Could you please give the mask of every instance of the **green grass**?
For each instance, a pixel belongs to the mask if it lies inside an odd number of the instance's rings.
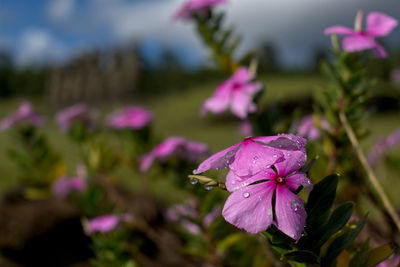
[[[186,137],[190,139],[207,143],[213,151],[218,151],[239,141],[242,137],[238,131],[239,121],[230,116],[214,116],[210,113],[204,118],[199,117],[199,111],[203,101],[211,95],[220,81],[199,85],[195,88],[181,92],[176,92],[156,97],[141,102],[135,101],[123,103],[124,104],[137,104],[149,108],[155,115],[153,133],[161,139],[172,135]],[[261,101],[265,106],[276,100],[295,99],[308,96],[324,82],[320,77],[311,75],[275,75],[260,78],[267,90]],[[48,122],[42,131],[47,135],[54,149],[64,156],[69,170],[73,170],[75,165],[79,161],[78,150],[65,135],[59,132],[51,116],[54,112],[43,99],[31,99],[38,111],[48,116]],[[0,133],[0,168],[2,175],[0,179],[0,193],[15,183],[13,179],[17,171],[7,156],[7,149],[14,144],[11,132]],[[398,121],[399,113],[376,115],[365,122],[372,134],[365,143],[365,148],[370,147],[376,137],[386,135],[399,126]],[[0,101],[0,118],[15,110],[19,103],[19,99]],[[105,114],[122,105],[122,103],[108,103],[97,107]],[[390,188],[390,180],[384,180],[386,187]],[[163,187],[162,183],[158,187]]]

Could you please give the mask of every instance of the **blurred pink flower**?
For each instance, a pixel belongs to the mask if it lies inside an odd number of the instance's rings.
[[[190,20],[194,14],[196,14],[200,16],[204,16],[208,12],[216,5],[223,3],[227,3],[229,1],[225,0],[188,0],[183,4],[181,6],[174,15],[173,18],[175,20]]]
[[[90,110],[85,104],[81,103],[82,104],[77,104],[64,109],[56,114],[56,119],[58,124],[62,131],[67,131],[70,129],[74,122],[79,122],[91,129],[95,129],[95,121],[98,113],[94,110]]]
[[[170,157],[175,156],[183,160],[191,162],[196,162],[202,157],[208,154],[209,152],[208,146],[202,143],[189,141],[181,137],[169,137],[161,143],[155,147],[152,151],[145,155],[141,157],[140,164],[140,170],[143,172],[147,171],[155,160],[165,161]]]
[[[398,23],[396,19],[385,14],[378,12],[373,12],[369,13],[367,17],[366,30],[364,31],[361,30],[362,26],[362,12],[358,12],[357,17],[356,15],[355,30],[351,29],[344,26],[335,26],[325,29],[325,34],[329,34],[348,35],[342,40],[343,49],[348,52],[355,52],[364,50],[369,49],[373,49],[375,54],[377,58],[383,58],[387,57],[387,53],[385,49],[375,40],[375,37],[382,37],[387,35],[396,27]]]
[[[398,128],[385,138],[379,138],[374,145],[368,154],[367,157],[368,162],[371,166],[376,164],[383,156],[400,143],[400,128]]]
[[[109,117],[107,122],[109,126],[114,129],[124,129],[128,128],[134,130],[139,130],[145,127],[150,124],[153,119],[153,114],[146,109],[142,107],[134,106],[129,106],[116,111],[112,113]]]
[[[251,233],[258,233],[266,230],[273,224],[284,233],[297,241],[301,236],[305,223],[307,214],[306,214],[303,201],[294,192],[302,185],[310,190],[312,187],[311,183],[304,173],[298,172],[306,161],[306,153],[302,151],[287,151],[285,154],[285,160],[281,162],[274,164],[276,171],[271,168],[267,168],[253,176],[242,177],[238,176],[231,170],[226,177],[226,185],[231,194],[226,201],[222,213],[225,220],[239,228]],[[272,199],[275,194],[275,208],[272,207]]]
[[[52,184],[52,194],[61,199],[62,199],[66,197],[73,191],[79,192],[81,193],[85,191],[87,186],[86,179],[82,177],[77,176],[75,177],[68,177],[64,176],[59,178]]]
[[[223,113],[229,106],[233,114],[242,119],[247,118],[247,115],[256,111],[256,106],[253,102],[253,96],[262,89],[261,83],[251,82],[254,76],[246,67],[240,67],[232,76],[218,87],[211,98],[207,99],[203,104],[201,109],[201,113],[204,117],[207,111],[217,114]]]
[[[178,204],[171,207],[167,210],[166,215],[167,220],[174,222],[180,222],[181,226],[190,233],[197,235],[201,233],[201,227],[209,227],[212,223],[221,213],[221,206],[217,206],[204,216],[202,222],[202,226],[192,222],[198,219],[200,215],[198,211],[197,202],[192,199],[182,204]]]
[[[283,134],[276,136],[254,137],[249,137],[238,143],[213,155],[201,163],[197,169],[192,172],[197,175],[210,169],[215,169],[230,168],[237,176],[249,176],[254,175],[274,164],[284,161],[287,154],[293,153],[298,151],[305,154],[305,149],[306,139],[290,134]]]
[[[43,124],[44,120],[39,114],[34,111],[32,105],[27,101],[23,101],[19,107],[16,112],[13,113],[7,117],[3,118],[0,122],[0,131],[3,131],[8,129],[17,124],[22,123],[28,123],[34,126],[39,126]]]
[[[131,214],[125,213],[126,214],[117,215],[109,214],[90,219],[87,222],[84,226],[84,231],[86,235],[90,235],[97,232],[103,233],[107,233],[115,229],[123,222],[130,222],[133,220],[133,216]]]
[[[300,123],[297,130],[297,135],[307,138],[309,140],[314,140],[319,138],[321,134],[319,128],[316,126],[315,121],[313,115],[307,115],[301,119]],[[320,127],[325,130],[329,130],[329,125],[327,121],[323,118],[319,118]]]

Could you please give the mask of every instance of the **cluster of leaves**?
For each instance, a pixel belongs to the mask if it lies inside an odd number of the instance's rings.
[[[350,202],[346,202],[332,209],[335,200],[338,181],[338,175],[334,174],[325,178],[315,185],[313,190],[310,194],[305,208],[308,215],[303,236],[296,244],[291,239],[284,235],[275,228],[271,228],[264,234],[267,238],[272,248],[281,255],[281,259],[289,262],[296,266],[316,265],[317,266],[336,266],[340,261],[344,266],[361,267],[368,263],[367,266],[374,266],[388,257],[392,254],[392,248],[388,245],[386,245],[370,250],[367,242],[363,245],[362,249],[357,251],[353,242],[365,224],[366,216],[357,221],[353,221],[351,217],[354,208],[354,204]]]

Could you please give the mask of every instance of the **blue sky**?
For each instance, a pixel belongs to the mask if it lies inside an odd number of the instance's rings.
[[[196,36],[190,23],[173,22],[170,17],[184,0],[0,0],[0,47],[11,52],[20,65],[47,62],[62,62],[74,55],[86,50],[127,44],[132,41],[139,40],[144,44],[143,52],[155,59],[160,46],[167,46],[175,50],[186,63],[191,66],[207,62],[207,52]],[[268,0],[231,0],[230,3],[220,8],[228,11],[228,24],[237,25],[236,30],[245,38],[239,53],[255,47],[263,40],[271,40],[278,46],[281,61],[287,66],[296,66],[304,64],[310,57],[314,48],[329,45],[329,39],[322,33],[324,28],[338,23],[352,27],[354,16],[358,9],[363,9],[366,13],[373,10],[381,11],[400,19],[400,1],[392,0],[379,1],[375,0],[285,0],[276,1]],[[385,41],[391,48],[400,46],[400,28],[396,29]]]

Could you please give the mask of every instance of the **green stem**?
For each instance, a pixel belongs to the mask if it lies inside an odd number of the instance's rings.
[[[384,207],[387,211],[397,228],[400,232],[400,218],[397,213],[395,209],[387,196],[378,180],[374,172],[368,163],[366,158],[362,151],[362,150],[359,144],[356,136],[348,121],[346,116],[343,111],[339,111],[339,117],[341,122],[352,145],[360,162],[364,169],[370,182],[373,186],[382,203]]]

